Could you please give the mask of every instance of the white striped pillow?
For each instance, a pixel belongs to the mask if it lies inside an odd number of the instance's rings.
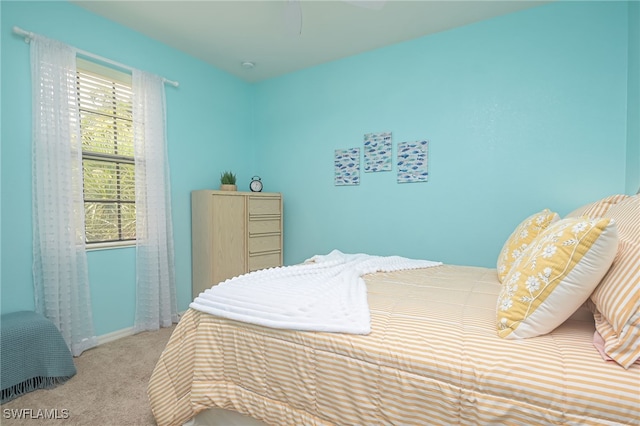
[[[616,195],[612,195],[592,203],[588,204],[577,209],[566,215],[565,217],[576,217],[585,216],[591,218],[599,218],[604,216],[604,215],[612,206],[629,197],[628,195],[622,194],[618,194]]]
[[[605,340],[605,353],[625,368],[631,366],[640,356],[640,196],[636,195],[627,198],[611,207],[604,216],[615,220],[618,228],[619,238],[618,251],[611,267],[591,296],[591,300],[597,309],[594,315],[597,330]]]

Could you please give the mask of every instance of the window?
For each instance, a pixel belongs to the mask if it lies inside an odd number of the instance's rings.
[[[132,245],[136,240],[135,178],[131,75],[78,58],[77,63],[77,99],[79,108],[82,145],[83,183],[85,218],[85,229],[87,248],[93,248],[114,245]]]

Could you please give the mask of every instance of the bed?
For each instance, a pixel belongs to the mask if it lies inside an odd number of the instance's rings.
[[[153,373],[148,389],[152,410],[158,425],[212,424],[217,416],[224,425],[236,420],[251,424],[294,425],[418,425],[552,424],[571,425],[640,425],[640,364],[611,350],[614,359],[607,362],[594,346],[594,334],[604,338],[606,349],[611,347],[609,330],[598,323],[605,320],[607,309],[594,294],[602,287],[601,276],[589,299],[550,332],[533,338],[501,338],[496,328],[496,307],[506,284],[499,269],[444,264],[436,267],[364,274],[372,331],[365,335],[276,329],[216,316],[193,309],[186,311],[173,333]],[[624,278],[632,281],[631,303],[638,303],[638,221],[634,214],[640,214],[638,197],[621,196],[615,203],[598,202],[575,211],[574,217],[613,215],[616,219],[620,243],[602,281],[616,277],[622,265]],[[617,217],[612,205],[625,204]],[[607,314],[612,329],[620,326]],[[630,324],[633,333],[634,321],[640,317],[631,315]],[[637,338],[630,347],[637,350]],[[623,336],[615,335],[619,344]]]

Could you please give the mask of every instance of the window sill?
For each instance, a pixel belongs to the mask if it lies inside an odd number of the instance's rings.
[[[122,242],[118,241],[120,242],[116,242],[94,243],[86,244],[86,251],[108,250],[109,249],[131,248],[135,248],[136,244],[136,241],[130,241]]]

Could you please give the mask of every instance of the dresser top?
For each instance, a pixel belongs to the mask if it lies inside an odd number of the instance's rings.
[[[210,190],[195,190],[191,193],[207,193],[213,195],[239,196],[271,196],[269,197],[277,196],[281,196],[281,193],[271,192],[260,192],[238,191],[232,191]]]

